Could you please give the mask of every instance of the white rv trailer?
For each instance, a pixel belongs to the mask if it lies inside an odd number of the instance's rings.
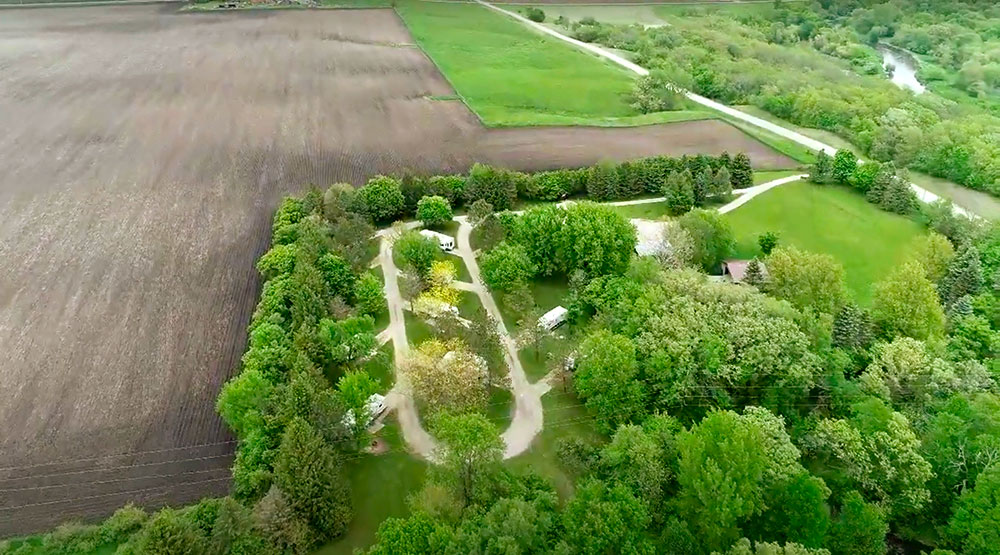
[[[444,234],[425,229],[420,231],[420,235],[436,241],[441,249],[445,251],[452,251],[455,247],[454,238]]]
[[[547,331],[551,331],[566,321],[568,314],[568,310],[561,306],[557,306],[540,317],[538,321],[538,325]]]

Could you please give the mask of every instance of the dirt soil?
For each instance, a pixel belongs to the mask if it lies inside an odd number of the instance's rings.
[[[261,287],[253,263],[267,246],[272,211],[283,194],[301,192],[306,183],[359,182],[374,174],[407,171],[432,173],[465,171],[474,160],[531,170],[650,155],[746,150],[762,168],[795,164],[725,124],[712,121],[630,129],[484,129],[462,103],[427,98],[454,93],[432,63],[416,48],[402,22],[391,10],[293,11],[176,14],[176,6],[137,6],[4,10],[0,19],[0,345],[4,356],[0,371],[0,537],[43,530],[69,519],[95,520],[130,500],[152,507],[226,493],[234,443],[213,409],[219,386],[235,371],[246,342],[245,328]]]

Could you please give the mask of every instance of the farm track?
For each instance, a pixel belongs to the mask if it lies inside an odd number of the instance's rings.
[[[485,130],[462,103],[427,100],[454,93],[432,63],[414,46],[400,19],[392,11],[301,11],[177,14],[175,5],[5,10],[0,21],[0,253],[0,342],[5,357],[0,364],[0,422],[0,537],[48,529],[67,519],[97,520],[129,500],[149,505],[177,504],[226,491],[233,439],[214,412],[214,400],[222,383],[235,371],[246,343],[245,329],[261,287],[253,262],[267,248],[272,211],[282,195],[302,192],[306,183],[361,182],[373,174],[407,171],[426,173],[464,172],[474,160],[533,170],[650,155],[747,150],[760,167],[783,167],[792,162],[721,122],[707,121],[632,129],[545,128]],[[130,457],[117,454],[186,448]]]

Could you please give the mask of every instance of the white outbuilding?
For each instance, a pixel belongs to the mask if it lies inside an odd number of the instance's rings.
[[[427,229],[419,231],[420,235],[433,240],[437,242],[442,250],[447,251],[452,251],[455,247],[455,241],[453,237]]]
[[[560,325],[566,322],[568,314],[568,310],[561,306],[557,306],[540,317],[538,321],[539,326],[547,331],[551,331]]]

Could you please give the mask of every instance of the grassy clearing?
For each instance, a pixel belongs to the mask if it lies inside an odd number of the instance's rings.
[[[487,418],[502,432],[508,428],[512,418],[513,394],[511,390],[503,388],[491,387],[489,393],[489,397],[486,414]]]
[[[455,3],[427,3],[408,1],[399,4],[397,8],[416,40],[449,80],[471,109],[477,113],[487,126],[587,123],[607,122],[639,115],[630,107],[627,99],[634,77],[624,69],[558,41],[544,36],[513,20],[479,5]]]
[[[316,551],[314,555],[349,555],[356,549],[365,549],[373,543],[378,525],[384,520],[391,517],[406,517],[410,512],[406,502],[407,497],[422,486],[427,467],[426,463],[407,453],[394,420],[387,420],[386,425],[378,435],[389,443],[390,450],[387,454],[363,456],[348,465],[346,469],[346,476],[352,487],[354,515],[346,535]]]
[[[576,437],[596,444],[607,440],[594,429],[592,418],[588,416],[584,408],[567,381],[565,385],[556,384],[552,391],[542,397],[544,416],[544,426],[542,431],[535,439],[528,451],[507,462],[515,470],[532,471],[552,480],[563,500],[572,495],[574,477],[566,473],[558,459],[557,448],[559,439]]]
[[[873,284],[884,277],[901,258],[912,240],[925,231],[916,221],[882,211],[851,190],[833,186],[817,186],[807,182],[796,182],[773,189],[727,215],[734,230],[737,242],[737,256],[745,259],[761,255],[757,241],[760,234],[769,231],[778,233],[781,244],[793,245],[805,250],[833,255],[845,267],[848,290],[861,305],[870,305]]]
[[[378,392],[384,394],[394,386],[395,379],[394,350],[391,341],[378,348],[377,355],[371,358],[364,366],[364,370],[372,377],[379,381],[379,388]]]
[[[427,340],[436,337],[436,335],[428,323],[419,317],[408,311],[404,311],[404,316],[407,338],[410,345],[414,347]]]
[[[478,297],[475,293],[468,291],[461,291],[461,297],[458,306],[459,313],[462,317],[467,318],[473,317],[482,305]]]
[[[667,218],[669,214],[666,202],[656,202],[643,204],[620,206],[609,206],[610,209],[629,219],[661,220]]]

